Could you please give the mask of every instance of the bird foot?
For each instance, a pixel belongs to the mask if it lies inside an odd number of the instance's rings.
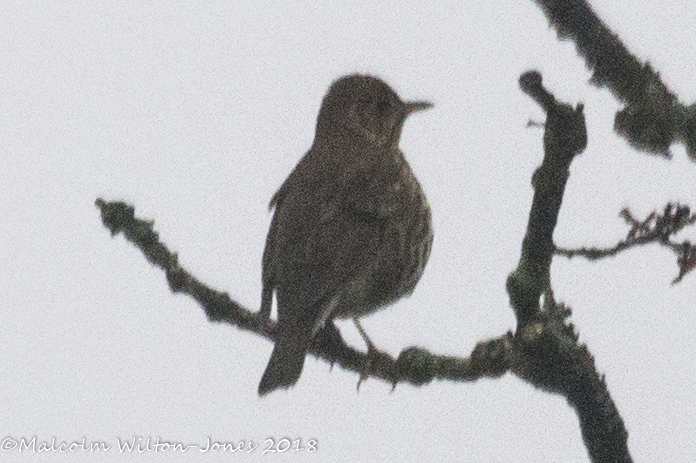
[[[367,348],[365,359],[361,368],[360,375],[357,385],[358,392],[361,384],[374,372],[379,370],[379,365],[383,363],[386,360],[392,359],[389,355],[379,350],[369,338],[357,318],[353,318],[354,323],[366,344]]]
[[[313,342],[317,343],[318,346],[324,346],[323,350],[329,352],[334,351],[339,352],[347,346],[338,329],[330,319],[323,326],[317,333]],[[334,363],[333,359],[328,359],[332,370]]]
[[[367,342],[367,350],[363,364],[361,367],[360,376],[357,385],[357,390],[359,391],[361,385],[370,375],[379,374],[385,369],[385,365],[389,365],[393,363],[393,358],[388,354],[378,349],[369,339]]]

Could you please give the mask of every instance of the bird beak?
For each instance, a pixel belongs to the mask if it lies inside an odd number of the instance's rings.
[[[414,101],[405,103],[406,113],[408,115],[431,108],[433,105],[432,103],[425,101]]]

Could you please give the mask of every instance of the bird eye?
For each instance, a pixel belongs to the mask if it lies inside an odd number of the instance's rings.
[[[378,113],[382,114],[386,113],[389,108],[389,102],[385,100],[381,100],[377,102],[377,109]]]
[[[364,108],[365,108],[369,107],[373,105],[373,99],[371,95],[367,94],[363,95],[361,95],[358,100],[358,105]]]

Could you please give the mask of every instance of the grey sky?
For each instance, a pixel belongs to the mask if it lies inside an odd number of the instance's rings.
[[[539,8],[530,0],[502,2],[322,2],[170,2],[4,2],[0,7],[0,288],[0,437],[102,441],[114,446],[99,461],[131,461],[116,449],[116,439],[155,438],[191,445],[214,441],[252,441],[262,446],[250,454],[145,452],[139,461],[260,461],[265,438],[317,439],[318,451],[266,456],[267,461],[364,461],[587,462],[576,417],[563,399],[539,391],[511,376],[468,384],[435,383],[419,388],[366,381],[356,393],[357,376],[309,357],[297,387],[259,400],[255,390],[271,351],[272,343],[224,325],[211,325],[194,301],[170,293],[163,275],[121,237],[111,239],[92,202],[98,197],[130,201],[140,217],[153,219],[163,241],[179,253],[181,263],[203,281],[249,307],[259,307],[261,255],[270,218],[267,202],[312,142],[317,110],[329,83],[343,74],[359,71],[380,75],[406,99],[430,99],[436,108],[408,119],[401,145],[428,196],[433,212],[435,241],[429,265],[413,296],[362,322],[376,345],[395,355],[404,347],[418,344],[439,353],[469,355],[476,342],[515,327],[504,281],[516,264],[532,195],[530,177],[542,159],[542,129],[526,128],[527,120],[543,121],[543,113],[517,89],[517,78],[524,70],[539,68],[549,89],[566,102],[584,101],[590,139],[587,151],[575,161],[555,238],[560,245],[614,244],[626,232],[617,213],[626,205],[641,216],[671,200],[696,205],[696,168],[676,145],[672,163],[636,152],[610,130],[618,104],[608,92],[588,85],[589,75],[570,42],[558,42]],[[557,298],[574,308],[573,321],[594,355],[625,420],[634,461],[687,461],[696,457],[694,326],[695,275],[671,287],[678,270],[672,254],[651,246],[602,263],[557,259],[551,272]],[[649,59],[684,102],[696,98],[694,32],[696,9],[691,2],[601,1],[591,4],[640,59]],[[94,461],[92,454],[52,452],[42,455],[13,451],[0,455],[3,461]],[[360,338],[350,323],[342,323],[343,335],[360,347]]]

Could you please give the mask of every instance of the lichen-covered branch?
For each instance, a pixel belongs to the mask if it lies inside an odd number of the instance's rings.
[[[587,138],[582,105],[575,108],[558,102],[542,85],[541,76],[536,72],[529,72],[520,77],[520,87],[547,111],[544,139],[544,160],[532,179],[535,192],[519,263],[508,279],[508,290],[511,303],[517,318],[517,330],[513,338],[511,356],[511,370],[520,377],[541,389],[563,395],[575,410],[579,418],[583,438],[592,462],[632,462],[627,445],[627,432],[602,376],[597,372],[593,357],[585,345],[579,343],[574,327],[569,321],[570,309],[555,301],[550,285],[550,265],[555,249],[552,239],[564,193],[571,163],[575,156],[585,149]]]
[[[315,336],[310,351],[313,355],[360,374],[363,379],[367,377],[382,379],[395,385],[401,382],[424,384],[434,379],[442,379],[460,381],[474,381],[481,378],[502,376],[509,369],[512,335],[508,333],[500,337],[482,342],[477,345],[470,357],[456,357],[435,355],[424,349],[415,347],[405,349],[396,359],[380,351],[367,353],[360,352],[349,346],[328,325]],[[159,239],[158,233],[153,230],[153,222],[135,218],[134,207],[122,202],[107,202],[100,198],[94,203],[101,211],[102,222],[112,235],[121,234],[143,252],[149,262],[165,271],[171,291],[189,295],[201,305],[210,321],[226,323],[271,339],[275,332],[275,323],[258,317],[258,312],[253,312],[231,299],[227,293],[216,291],[206,286],[179,265],[177,255],[169,250]]]
[[[691,159],[696,161],[696,106],[682,104],[662,81],[659,74],[647,63],[643,64],[599,18],[585,0],[535,0],[545,13],[549,21],[562,39],[570,39],[575,43],[579,53],[585,60],[587,67],[593,71],[592,81],[599,86],[608,88],[625,106],[615,116],[615,130],[636,148],[668,157],[671,143],[678,140],[684,142]]]
[[[521,258],[517,269],[509,281],[513,286],[522,284],[525,291],[518,291],[513,287],[510,293],[518,322],[518,329],[532,322],[538,310],[540,297],[549,287],[549,270],[554,251],[553,236],[569,172],[570,164],[574,156],[585,149],[587,142],[586,130],[582,104],[575,108],[558,104],[553,96],[542,87],[540,74],[536,72],[524,73],[520,80],[521,88],[539,103],[548,114],[545,126],[544,147],[546,153],[544,161],[534,174],[532,181],[535,191],[526,234],[523,242]]]
[[[693,214],[688,206],[668,203],[662,213],[653,212],[643,220],[637,220],[628,209],[623,209],[620,214],[630,227],[626,237],[615,245],[607,248],[589,247],[584,247],[577,249],[570,249],[559,247],[555,248],[555,254],[571,258],[578,256],[593,260],[614,256],[623,251],[635,247],[655,243],[671,249],[677,256],[679,267],[679,274],[672,282],[677,283],[696,266],[696,248],[690,241],[686,240],[679,243],[673,240],[674,235],[696,222],[696,214]]]
[[[544,135],[545,160],[533,177],[535,193],[527,231],[519,264],[508,280],[510,299],[518,320],[518,331],[478,343],[469,357],[457,357],[437,355],[417,346],[404,349],[396,359],[381,351],[360,352],[345,344],[330,323],[314,337],[310,352],[314,355],[360,374],[361,380],[368,377],[383,379],[395,385],[402,381],[421,386],[435,379],[458,381],[473,381],[486,377],[499,377],[509,371],[539,388],[565,396],[578,414],[584,439],[592,460],[596,462],[631,462],[626,445],[627,435],[623,423],[609,394],[603,378],[597,373],[593,358],[585,346],[579,344],[573,325],[568,320],[571,310],[554,301],[549,282],[549,267],[555,250],[552,240],[571,161],[587,144],[582,108],[559,104],[541,85],[541,76],[537,73],[528,73],[521,80],[523,89],[544,107],[548,114]],[[177,256],[161,243],[152,222],[136,218],[133,207],[121,202],[107,202],[99,198],[95,203],[100,208],[103,224],[115,235],[121,233],[141,250],[150,263],[164,269],[171,291],[188,294],[202,306],[211,321],[226,323],[273,340],[275,323],[236,303],[225,293],[211,290],[179,265]],[[543,308],[538,305],[542,295],[544,300]]]

